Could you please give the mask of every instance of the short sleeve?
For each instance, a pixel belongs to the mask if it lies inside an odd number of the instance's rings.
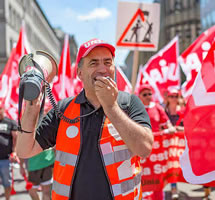
[[[17,131],[18,130],[18,126],[16,122],[17,121],[11,120],[12,126],[11,130],[13,131]]]
[[[58,127],[59,121],[55,114],[55,112],[53,109],[49,111],[45,117],[44,115],[44,117],[40,123],[36,131],[36,137],[35,137],[37,141],[40,145],[43,150],[44,148],[44,150],[49,148],[55,146],[56,142],[56,139]]]
[[[141,124],[141,125],[146,127],[151,128],[151,125],[149,117],[147,111],[146,112],[145,107],[140,99],[135,95],[131,95],[130,105],[128,109],[128,116],[133,120],[139,124]]]

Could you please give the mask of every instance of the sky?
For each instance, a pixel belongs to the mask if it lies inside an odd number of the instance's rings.
[[[118,0],[37,0],[40,6],[48,20],[53,27],[58,27],[62,29],[66,33],[74,35],[76,41],[78,46],[87,41],[94,38],[98,38],[110,43],[115,46],[116,40],[117,12],[117,8]],[[123,65],[126,57],[129,51],[126,49],[120,49],[116,48],[115,65]],[[136,3],[144,2],[148,3],[153,1],[151,0],[129,0],[129,2],[138,2]]]

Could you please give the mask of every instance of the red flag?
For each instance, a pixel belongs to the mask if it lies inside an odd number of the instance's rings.
[[[72,65],[72,80],[73,90],[73,94],[74,96],[80,93],[80,92],[83,88],[83,84],[81,80],[79,78],[77,74],[77,67],[74,63],[74,65]]]
[[[61,99],[76,95],[77,94],[79,93],[83,86],[81,81],[77,78],[76,68],[75,66],[71,66],[70,58],[69,43],[69,37],[67,34],[65,37],[63,50],[61,55],[60,64],[59,62],[58,78],[56,82],[54,82],[52,90],[54,96],[57,101],[61,100]]]
[[[204,32],[196,39],[194,43],[187,48],[181,55],[179,58],[179,64],[181,65],[182,69],[186,76],[186,80],[182,86],[182,94],[186,99],[192,93],[193,85],[197,75],[201,68],[203,59],[205,58],[212,44],[215,39],[215,26],[214,26]]]
[[[19,78],[18,67],[19,61],[23,55],[28,53],[27,48],[28,45],[27,40],[25,33],[24,25],[22,25],[20,32],[18,41],[16,47],[17,48],[13,48],[11,54],[3,71],[0,77],[0,100],[2,101],[5,108],[5,114],[9,117],[15,120],[17,119],[18,115],[18,95],[20,76]]]
[[[123,72],[121,68],[120,67],[116,67],[116,72],[117,86],[119,90],[129,92],[127,93],[131,93],[132,92],[132,88],[131,84],[124,73]]]
[[[196,184],[201,184],[208,183],[215,180],[215,159],[214,155],[215,149],[215,41],[208,53],[207,57],[203,60],[202,67],[197,76],[194,85],[193,89],[192,94],[189,98],[187,104],[184,121],[186,145],[185,151],[183,155],[181,156],[180,161],[184,177],[188,182]]]
[[[72,96],[72,87],[71,89],[72,83],[71,64],[70,60],[69,41],[69,36],[67,35],[65,35],[63,51],[62,52],[60,61],[58,69],[58,77],[57,81],[53,83],[52,91],[55,98],[58,101],[64,98],[66,98],[70,96]]]
[[[141,68],[138,76],[138,81],[135,90],[137,92],[139,88],[138,89],[138,85],[141,86],[140,80],[141,81],[145,83],[148,82],[153,88],[155,92],[155,100],[158,100],[159,102],[163,102],[163,93],[167,90],[173,88],[179,88],[180,86],[180,72],[177,59],[178,59],[178,37],[176,37],[168,44],[156,54],[152,57],[150,59],[145,66]],[[142,74],[141,76],[140,74],[141,72]]]

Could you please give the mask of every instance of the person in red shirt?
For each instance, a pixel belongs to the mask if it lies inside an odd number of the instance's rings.
[[[160,131],[165,129],[165,132],[168,133],[172,133],[176,132],[176,130],[172,125],[164,109],[161,105],[157,103],[152,100],[153,90],[151,86],[147,84],[144,84],[140,87],[139,92],[139,97],[142,102],[143,103],[148,114],[151,122],[152,131],[154,134],[159,132]],[[152,198],[155,200],[163,200],[164,198],[163,192],[162,190],[160,191],[154,191],[153,194]]]
[[[144,84],[140,87],[139,92],[139,97],[144,105],[147,112],[150,118],[152,129],[152,130],[154,133],[160,131],[164,129],[168,129],[167,130],[166,132],[173,133],[176,131],[174,127],[172,125],[163,107],[159,104],[153,101],[152,97],[153,93],[153,90],[151,86],[147,84]]]
[[[176,129],[178,131],[184,131],[183,121],[184,113],[184,108],[183,106],[179,104],[180,96],[179,90],[175,89],[170,89],[172,90],[168,90],[167,100],[166,102],[165,111],[169,118],[172,124]],[[172,199],[175,200],[179,199],[179,196],[176,183],[171,183],[171,185]]]

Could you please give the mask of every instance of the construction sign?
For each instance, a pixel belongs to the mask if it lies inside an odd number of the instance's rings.
[[[148,51],[156,51],[158,47],[160,23],[160,4],[156,3],[145,3],[123,2],[119,1],[118,6],[117,30],[116,41],[116,46],[119,47],[126,48],[131,50]]]

